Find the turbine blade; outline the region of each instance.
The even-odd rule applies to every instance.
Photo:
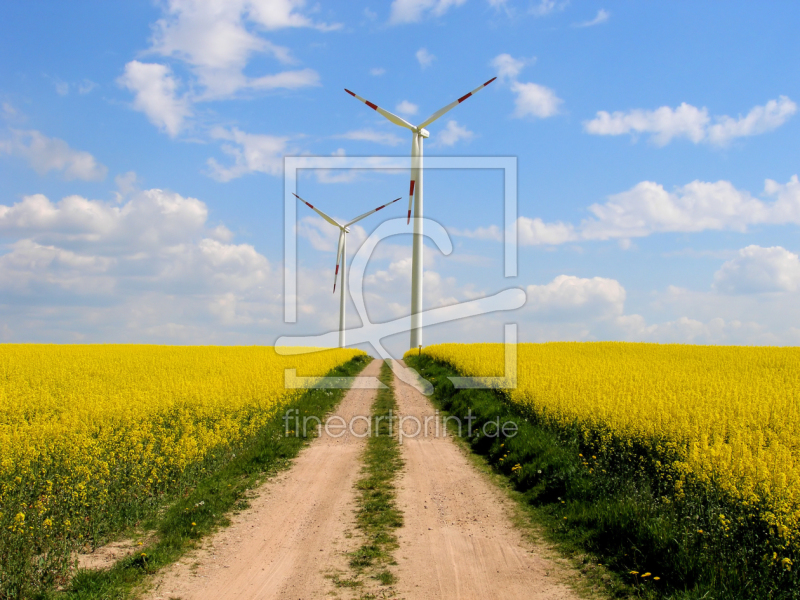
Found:
[[[409,129],[415,131],[416,129],[413,125],[396,115],[379,107],[373,103],[359,96],[353,92],[345,88],[345,91],[354,97],[363,102],[368,106],[395,124]]]
[[[472,91],[453,102],[444,107],[433,114],[419,125],[419,128],[423,128],[435,121],[453,108],[491,83],[497,78],[493,76],[493,78]]]
[[[334,226],[341,228],[342,226],[333,219],[315,207],[311,204],[300,197],[297,194],[293,193],[293,195],[304,203],[317,213],[324,219]]]
[[[342,229],[340,232],[337,251],[336,266],[334,280],[333,292],[335,293],[337,280],[340,264],[340,259],[342,254],[343,246],[343,238],[346,232]]]
[[[348,227],[353,224],[380,210],[401,199],[402,198],[398,198],[391,201],[373,210],[367,212],[361,215],[347,223],[344,227]]]

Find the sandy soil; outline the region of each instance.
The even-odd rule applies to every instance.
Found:
[[[368,583],[360,589],[336,588],[329,575],[351,576],[345,553],[358,547],[360,534],[354,530],[355,483],[360,473],[365,440],[349,435],[336,440],[324,434],[303,450],[291,468],[259,488],[250,508],[233,517],[231,526],[211,537],[201,548],[158,576],[145,597],[154,600],[306,599],[358,597],[372,591],[375,596],[412,600],[521,598],[543,600],[577,600],[576,594],[561,582],[570,574],[566,566],[545,557],[543,548],[532,546],[512,524],[513,502],[471,463],[465,451],[450,438],[436,435],[434,423],[429,421],[426,435],[403,439],[402,450],[405,466],[398,482],[398,504],[403,511],[405,524],[398,532],[400,546],[395,555],[398,565],[391,569],[399,578],[389,589]],[[428,399],[413,388],[394,379],[400,416],[433,417],[434,410]],[[356,415],[369,415],[376,391],[353,389],[347,393],[336,413],[347,420]],[[362,374],[377,377],[382,362],[374,360]],[[415,426],[407,422],[406,433],[412,433]]]
[[[399,597],[409,600],[516,598],[548,600],[579,598],[570,588],[561,583],[567,575],[566,567],[545,557],[543,549],[532,546],[511,523],[513,504],[487,477],[473,466],[463,450],[451,439],[442,435],[442,427],[437,438],[433,419],[417,438],[403,438],[402,451],[405,468],[399,480],[398,503],[404,514],[404,527],[399,530],[400,546],[396,553],[398,582],[395,588]],[[413,388],[394,378],[399,415],[417,417],[422,422],[436,413],[429,400]],[[412,435],[417,429],[416,423],[405,421],[404,431]]]
[[[347,573],[347,560],[343,553],[352,549],[356,541],[350,537],[348,529],[352,527],[356,494],[353,486],[362,468],[361,456],[366,440],[347,434],[337,439],[324,434],[302,451],[290,469],[262,486],[248,509],[233,517],[232,525],[211,537],[200,550],[188,555],[158,578],[145,597],[155,599],[209,600],[291,598],[309,599],[329,597],[337,591],[328,575],[335,572]],[[376,394],[376,390],[350,389],[335,413],[348,421],[352,416],[369,415]],[[366,367],[362,376],[377,376],[382,362],[376,360]],[[356,433],[366,430],[355,426]]]

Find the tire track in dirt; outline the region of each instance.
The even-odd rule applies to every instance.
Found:
[[[280,598],[329,598],[336,588],[328,575],[348,570],[346,554],[358,540],[351,539],[348,530],[352,526],[356,497],[354,486],[361,470],[365,439],[346,434],[337,439],[322,432],[322,436],[303,449],[290,468],[259,488],[248,509],[232,517],[231,525],[208,538],[199,550],[189,553],[158,577],[144,597],[153,600],[165,600],[176,597],[185,600],[238,600]],[[376,390],[353,389],[348,391],[335,413],[349,422],[353,416],[369,415],[376,396]],[[376,359],[363,370],[362,376],[378,376],[382,362]],[[354,428],[357,434],[367,430],[364,422],[357,422]]]
[[[436,434],[434,420],[430,421],[416,438],[404,438],[401,447],[405,468],[398,481],[398,505],[404,514],[404,525],[398,532],[400,547],[396,552],[398,581],[395,588],[399,597],[409,600],[480,599],[495,598],[549,600],[572,600],[580,597],[562,582],[568,574],[566,566],[544,557],[545,551],[526,541],[512,523],[513,503],[482,473],[471,464],[464,451],[450,438]],[[435,415],[435,409],[425,395],[394,377],[394,387],[399,416],[416,416],[422,422]],[[417,427],[413,422],[406,422],[404,430],[411,435]]]

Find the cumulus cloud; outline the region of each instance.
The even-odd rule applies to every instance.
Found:
[[[521,83],[516,81],[511,83],[511,89],[517,96],[515,100],[515,109],[514,116],[519,118],[528,117],[545,118],[553,116],[559,113],[559,108],[562,103],[553,90],[544,86],[534,83]]]
[[[719,146],[728,145],[733,139],[762,134],[776,129],[785,123],[797,110],[797,105],[786,96],[781,96],[776,100],[771,100],[764,105],[753,107],[747,115],[734,118],[727,116],[710,117],[706,107],[700,109],[684,102],[675,109],[665,106],[652,110],[639,109],[610,113],[599,110],[595,119],[584,122],[584,131],[594,135],[629,135],[647,134],[656,145],[663,146],[677,138],[685,138],[695,143],[706,143]]]
[[[362,129],[348,132],[336,137],[353,140],[362,141],[367,141],[392,146],[396,146],[402,143],[403,139],[393,133],[378,131],[371,129]]]
[[[223,152],[234,158],[234,164],[228,167],[221,165],[213,158],[208,159],[207,163],[210,169],[210,175],[215,179],[224,182],[255,172],[260,172],[272,175],[280,175],[283,171],[283,158],[287,151],[288,143],[290,138],[259,134],[252,134],[244,132],[235,127],[229,130],[219,127],[212,130],[211,134],[213,138],[229,142],[222,145]]]
[[[530,82],[520,82],[517,78],[524,66],[531,63],[535,59],[516,59],[505,52],[495,57],[489,64],[496,70],[500,83],[507,83],[515,96],[515,109],[513,116],[519,118],[531,117],[536,118],[547,118],[560,113],[560,107],[563,102],[552,89],[542,85]]]
[[[418,113],[418,106],[406,100],[402,100],[396,107],[396,111],[400,113],[413,116]]]
[[[586,21],[574,24],[573,26],[579,28],[590,27],[598,25],[607,22],[610,16],[610,13],[604,9],[599,9],[597,15],[593,19]]]
[[[522,59],[516,59],[506,52],[495,57],[489,64],[496,70],[498,77],[501,81],[514,81],[527,63]]]
[[[118,83],[134,93],[133,108],[146,114],[149,120],[161,130],[167,132],[171,137],[175,137],[183,128],[185,120],[193,114],[187,95],[178,95],[179,83],[167,66],[153,63],[143,63],[135,60],[126,64],[124,74],[118,79]]]
[[[54,203],[42,195],[28,196],[14,205],[0,205],[0,236],[7,250],[0,257],[0,282],[5,292],[4,306],[0,308],[0,320],[7,325],[14,339],[48,341],[151,341],[165,338],[155,330],[172,331],[169,341],[213,341],[215,328],[221,323],[257,325],[259,318],[249,312],[258,302],[262,319],[279,308],[265,305],[259,298],[272,280],[269,261],[248,244],[229,243],[231,234],[222,224],[210,230],[207,225],[208,209],[202,201],[157,189],[135,192],[122,204],[99,201],[72,195]],[[226,302],[235,305],[234,312],[214,312]],[[191,330],[194,336],[184,339],[178,332]]]
[[[136,194],[123,205],[87,199],[77,195],[68,196],[55,203],[42,194],[26,196],[23,200],[10,206],[0,204],[0,236],[15,239],[25,238],[42,245],[55,245],[75,249],[93,245],[107,253],[140,250],[150,247],[165,246],[178,243],[185,238],[201,233],[208,214],[205,204],[194,198],[186,198],[178,194],[157,189],[152,189]]]
[[[800,288],[800,261],[798,255],[779,246],[765,248],[753,244],[740,250],[737,257],[725,262],[714,276],[714,289],[728,293],[793,292]]]
[[[378,68],[374,68],[370,69],[370,75],[375,76],[380,76],[386,73],[386,69],[381,67],[376,67]]]
[[[424,48],[420,48],[415,55],[421,67],[424,69],[428,67],[432,64],[435,59],[435,56],[431,54],[428,50]]]
[[[67,180],[79,179],[86,181],[96,181],[104,179],[107,173],[107,167],[97,162],[93,155],[88,152],[73,149],[63,140],[56,138],[50,138],[35,130],[12,130],[10,139],[0,142],[0,151],[24,158],[38,173],[43,175],[51,171],[57,171]]]
[[[541,317],[545,316],[555,319],[570,319],[605,318],[623,315],[626,291],[618,281],[601,277],[587,278],[565,275],[561,275],[544,285],[529,285],[526,289],[528,302],[524,310],[529,311]]]
[[[304,0],[229,0],[223,3],[216,0],[167,0],[162,4],[165,15],[154,24],[149,53],[180,61],[188,66],[193,76],[186,87],[192,91],[178,95],[181,83],[168,66],[156,63],[129,62],[118,82],[135,94],[133,108],[145,113],[152,122],[173,137],[181,131],[184,122],[192,113],[192,105],[196,102],[236,97],[239,92],[251,90],[295,89],[319,85],[319,74],[311,68],[288,70],[253,76],[244,73],[254,55],[266,55],[283,66],[297,63],[290,50],[263,37],[259,32],[288,28],[309,27],[325,31],[338,29],[341,25],[316,22],[303,13]]]
[[[456,7],[464,4],[467,0],[393,0],[390,10],[390,24],[401,24],[417,22],[427,17],[439,17],[443,15],[452,7]]]
[[[558,245],[566,242],[615,239],[623,241],[665,232],[699,232],[708,230],[745,232],[749,227],[761,224],[782,225],[791,224],[800,225],[800,182],[795,174],[785,185],[768,179],[765,183],[763,195],[773,200],[761,200],[725,181],[709,182],[695,181],[669,192],[660,184],[648,181],[641,182],[626,192],[611,195],[605,203],[589,205],[588,211],[592,216],[577,224],[558,222],[548,223],[539,218],[519,217],[517,224],[520,245]]]
[[[474,136],[474,132],[470,131],[465,127],[460,125],[454,120],[449,120],[445,129],[438,134],[436,139],[438,144],[445,146],[452,146],[463,140],[471,140]]]

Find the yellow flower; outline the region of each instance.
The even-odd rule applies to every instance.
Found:
[[[652,574],[649,572],[647,572],[642,575],[643,578],[648,577]]]

